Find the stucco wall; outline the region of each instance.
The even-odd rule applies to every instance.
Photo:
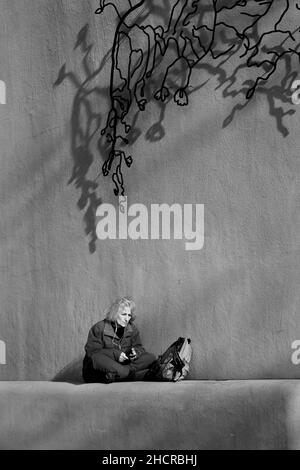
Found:
[[[173,104],[167,106],[163,123],[165,137],[152,143],[145,133],[158,118],[158,111],[153,103],[138,122],[142,133],[132,147],[133,165],[124,171],[128,204],[141,203],[149,207],[153,203],[205,204],[205,246],[200,251],[186,251],[182,240],[93,240],[91,211],[102,201],[117,204],[110,178],[99,177],[96,191],[86,185],[100,172],[103,161],[97,157],[97,140],[86,136],[87,110],[104,119],[110,64],[108,59],[100,74],[92,75],[109,49],[113,36],[114,15],[94,16],[97,2],[74,0],[2,0],[0,12],[0,78],[7,84],[7,104],[0,107],[1,171],[1,286],[0,339],[6,343],[6,365],[0,365],[0,380],[42,380],[51,378],[70,361],[82,353],[89,327],[103,316],[103,311],[117,296],[132,295],[137,303],[138,324],[145,346],[158,355],[179,335],[192,337],[194,351],[191,378],[211,379],[282,378],[300,377],[300,367],[291,363],[291,343],[300,337],[299,259],[300,203],[299,109],[283,118],[289,133],[284,138],[270,113],[267,96],[258,93],[245,108],[239,111],[227,127],[222,124],[236,103],[231,97],[225,99],[215,77],[209,77],[203,70],[195,80],[195,87],[210,78],[206,85],[193,93],[190,105],[182,109]],[[65,73],[73,72],[54,86],[61,68],[66,62]],[[79,172],[78,187],[70,180],[75,167]],[[82,87],[90,92],[83,101],[80,94]]]

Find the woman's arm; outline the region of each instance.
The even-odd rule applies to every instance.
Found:
[[[145,352],[146,352],[145,348],[142,345],[141,338],[140,340],[140,335],[138,330],[134,325],[134,328],[131,345],[135,350],[137,354],[137,358],[138,357]]]
[[[88,356],[92,358],[94,354],[101,352],[103,354],[119,362],[121,351],[116,349],[106,349],[103,340],[103,330],[96,323],[90,330],[88,336],[87,342],[85,346],[85,350]]]
[[[102,333],[100,329],[96,323],[90,330],[88,336],[87,342],[85,346],[86,353],[91,357],[94,352],[98,352],[104,348],[104,344],[102,338]]]

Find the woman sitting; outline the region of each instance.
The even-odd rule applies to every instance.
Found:
[[[150,366],[155,362],[156,358],[153,354],[146,352],[141,343],[139,332],[133,322],[135,318],[134,314],[135,304],[130,298],[124,297],[115,301],[108,310],[105,319],[97,323],[90,329],[85,347],[86,354],[83,363],[82,375],[85,382],[95,382],[110,383],[115,381],[136,380],[144,380]]]

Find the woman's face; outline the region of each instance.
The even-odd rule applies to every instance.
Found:
[[[130,307],[120,307],[119,310],[118,315],[116,320],[118,324],[124,327],[126,327],[131,318],[131,312]]]

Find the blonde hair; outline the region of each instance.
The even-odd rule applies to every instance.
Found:
[[[135,302],[130,298],[132,297],[122,297],[122,298],[115,300],[111,305],[106,311],[106,316],[105,318],[110,321],[116,321],[120,309],[122,309],[122,311],[125,307],[129,307],[132,316],[131,317],[130,322],[134,321],[136,317],[134,314],[135,308]]]

